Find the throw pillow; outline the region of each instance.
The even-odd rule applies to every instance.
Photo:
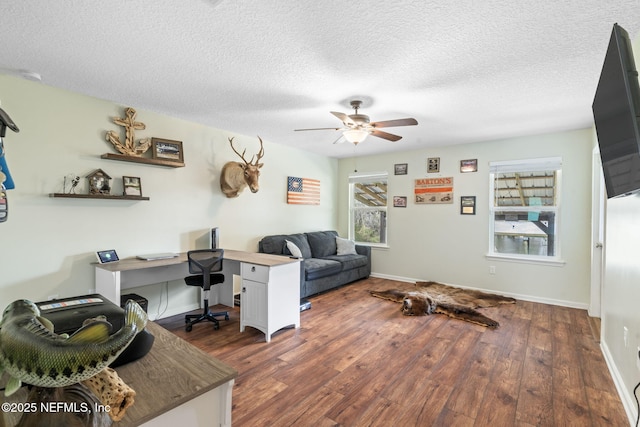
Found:
[[[337,255],[357,254],[355,247],[355,242],[351,240],[343,238],[337,237],[336,236]]]
[[[295,234],[285,235],[283,237],[284,240],[288,240],[295,244],[299,248],[303,258],[305,259],[312,258],[312,252],[308,242],[306,234],[302,233]],[[289,254],[290,252],[286,246],[286,241],[283,241],[284,246],[286,249],[285,253]]]
[[[288,240],[285,240],[287,248],[292,255],[293,256],[297,258],[303,258],[301,250],[300,250],[296,244]]]

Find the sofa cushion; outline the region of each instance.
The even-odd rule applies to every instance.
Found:
[[[329,256],[323,259],[330,260],[340,262],[342,267],[342,271],[345,271],[361,267],[367,266],[368,262],[368,257],[363,255],[357,254],[349,254],[347,255],[337,255]]]
[[[260,240],[259,247],[260,252],[279,255],[291,255],[291,252],[286,247],[286,240],[288,240],[295,244],[301,251],[303,258],[311,258],[311,251],[305,234],[293,234],[291,235],[275,235],[267,236]]]
[[[324,277],[333,275],[341,272],[343,268],[341,263],[335,260],[325,259],[309,258],[304,261],[306,280],[313,280]]]
[[[323,258],[331,255],[335,255],[337,250],[335,238],[339,235],[336,231],[323,231],[319,232],[314,232],[306,233],[311,252],[314,258]]]
[[[306,259],[312,257],[312,252],[308,242],[306,234],[294,234],[285,236],[285,242],[283,242],[283,253],[287,255],[292,255],[291,251],[287,247],[286,241],[288,240],[297,246],[301,252],[302,258]]]
[[[259,248],[261,252],[271,254],[281,255],[285,254],[283,250],[285,245],[285,239],[288,237],[284,235],[274,235],[270,236],[267,236],[260,240],[259,244]]]

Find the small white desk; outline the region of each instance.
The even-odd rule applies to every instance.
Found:
[[[268,343],[272,333],[284,327],[292,325],[298,328],[300,324],[300,260],[282,256],[225,249],[223,267],[226,282],[211,288],[210,305],[221,304],[234,307],[233,282],[233,275],[242,276],[241,309],[241,332],[248,325],[264,332]],[[95,265],[96,291],[120,307],[121,294],[124,289],[182,279],[189,275],[187,253],[181,253],[176,258],[148,261],[140,260],[136,258],[128,258],[112,263]]]

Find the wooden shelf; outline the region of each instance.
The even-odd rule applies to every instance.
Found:
[[[50,193],[49,196],[56,198],[66,198],[89,199],[116,200],[146,201],[151,199],[148,197],[140,196],[136,196],[126,195],[128,196],[120,195],[106,195],[84,194],[78,194],[56,193]]]
[[[123,155],[119,154],[109,153],[101,155],[101,159],[105,159],[138,163],[176,168],[185,166],[185,162],[179,162],[170,160],[162,159],[155,159]]]

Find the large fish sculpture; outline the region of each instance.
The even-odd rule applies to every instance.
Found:
[[[83,381],[100,372],[117,358],[133,340],[137,333],[146,328],[147,316],[143,309],[133,300],[126,301],[125,310],[125,323],[120,330],[110,336],[111,325],[105,321],[98,321],[87,324],[70,336],[54,334],[52,322],[41,316],[39,309],[33,302],[26,300],[16,300],[5,309],[0,326],[0,376],[4,370],[11,376],[5,388],[5,396],[9,396],[21,387],[22,382],[41,387],[63,387]]]

